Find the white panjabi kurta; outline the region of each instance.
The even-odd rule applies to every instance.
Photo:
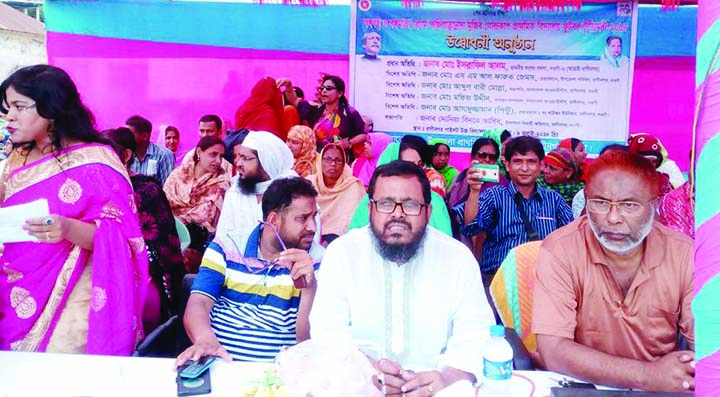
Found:
[[[419,253],[409,263],[399,266],[383,259],[375,249],[371,230],[367,227],[353,230],[329,244],[318,273],[318,287],[310,317],[312,338],[342,340],[350,337],[354,340],[379,346],[383,356],[399,362],[404,369],[421,370],[441,369],[446,366],[472,373],[480,379],[482,375],[482,349],[489,336],[489,327],[495,323],[493,314],[485,295],[477,262],[466,246],[429,226]]]
[[[285,143],[273,134],[262,131],[250,131],[241,145],[257,151],[259,162],[271,180],[258,183],[255,187],[255,191],[248,194],[243,193],[238,186],[238,180],[239,176],[235,176],[232,180],[230,189],[226,192],[217,228],[216,234],[221,236],[230,235],[249,235],[263,218],[261,203],[258,199],[275,179],[293,177],[298,177],[297,173],[292,170],[294,159],[292,153]]]

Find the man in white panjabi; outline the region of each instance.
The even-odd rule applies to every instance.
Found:
[[[215,235],[222,236],[229,234],[249,235],[263,218],[261,204],[263,194],[273,180],[281,178],[296,177],[297,173],[292,170],[294,158],[288,146],[280,139],[271,133],[262,131],[250,131],[242,142],[233,148],[234,162],[237,169],[237,174],[232,180],[231,187],[226,192]]]
[[[370,226],[353,230],[329,244],[318,275],[318,289],[310,317],[312,339],[323,340],[351,338],[375,346],[379,357],[372,357],[378,372],[372,380],[376,387],[388,395],[418,392],[411,395],[430,396],[461,379],[475,382],[482,373],[482,348],[489,335],[489,327],[494,324],[494,318],[485,296],[478,266],[471,252],[462,244],[427,225],[431,211],[429,183],[422,169],[411,163],[396,161],[378,168],[371,179],[368,189]]]

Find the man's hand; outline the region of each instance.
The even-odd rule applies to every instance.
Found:
[[[307,251],[295,248],[291,248],[280,253],[278,260],[278,263],[282,266],[287,267],[291,272],[291,278],[295,280],[303,276],[307,282],[307,287],[312,287],[316,281],[314,275],[314,261]]]
[[[694,390],[694,377],[695,373],[694,352],[690,351],[674,351],[655,361],[649,364],[646,371],[647,383],[647,390],[653,391],[680,392]]]
[[[407,381],[403,378],[403,374],[409,378],[412,374],[410,371],[404,371],[399,364],[388,359],[379,359],[375,366],[378,371],[378,374],[372,377],[373,384],[386,396],[401,396],[404,394],[401,388]]]
[[[219,342],[214,335],[212,337],[200,338],[191,346],[179,355],[175,363],[176,368],[184,364],[189,360],[197,361],[204,356],[215,356],[223,359],[228,362],[232,361],[231,357],[225,349],[219,343]]]
[[[401,386],[401,391],[404,393],[403,396],[408,397],[427,397],[432,396],[447,386],[445,379],[439,371],[423,371],[425,372],[409,373],[411,374],[403,373],[403,379],[407,382]]]

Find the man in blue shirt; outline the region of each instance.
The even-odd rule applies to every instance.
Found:
[[[555,230],[573,221],[572,210],[558,193],[543,188],[537,185],[536,181],[542,169],[541,164],[544,157],[544,150],[541,142],[537,138],[523,136],[511,139],[507,144],[504,151],[504,162],[511,181],[507,186],[500,185],[490,188],[482,192],[477,201],[469,200],[453,208],[462,223],[460,230],[463,235],[470,237],[478,235],[484,242],[482,249],[482,256],[479,260],[484,283],[488,286],[510,249],[529,241],[543,239]],[[469,189],[479,191],[483,183],[468,177]]]
[[[316,288],[315,274],[324,250],[313,242],[316,226],[315,219],[317,212],[316,191],[305,178],[295,177],[275,180],[269,187],[262,198],[263,222],[248,234],[237,233],[218,235],[207,248],[198,274],[194,282],[184,318],[184,326],[193,345],[178,356],[177,364],[181,365],[189,359],[196,360],[202,356],[213,355],[229,360],[272,362],[281,349],[309,338],[309,314]]]
[[[158,146],[150,141],[152,132],[152,126],[151,122],[140,116],[136,115],[131,117],[126,121],[126,125],[134,134],[137,146],[137,149],[133,157],[133,161],[130,168],[135,173],[144,175],[154,177],[159,181],[162,186],[174,168],[175,164],[174,154],[169,150]]]

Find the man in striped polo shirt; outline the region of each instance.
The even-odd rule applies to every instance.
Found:
[[[487,290],[494,275],[511,248],[532,240],[541,240],[557,229],[573,221],[572,210],[558,193],[538,186],[537,180],[542,168],[541,163],[545,155],[542,144],[538,139],[527,136],[512,138],[507,144],[503,154],[505,163],[511,182],[507,185],[496,186],[485,190],[480,194],[478,200],[462,203],[454,208],[455,214],[461,221],[460,233],[468,237],[479,235],[484,242],[482,248],[482,257],[479,261],[484,283]],[[468,178],[469,189],[479,191],[484,183]]]
[[[317,205],[316,200],[317,192],[306,179],[295,177],[275,180],[267,189],[262,200],[263,222],[244,236],[239,233],[218,236],[207,248],[197,277],[194,282],[184,318],[185,328],[193,344],[177,358],[177,365],[181,365],[189,359],[195,359],[211,354],[228,360],[271,362],[282,348],[309,338],[309,326],[308,317],[316,289],[315,273],[324,250],[313,242],[316,226]]]

